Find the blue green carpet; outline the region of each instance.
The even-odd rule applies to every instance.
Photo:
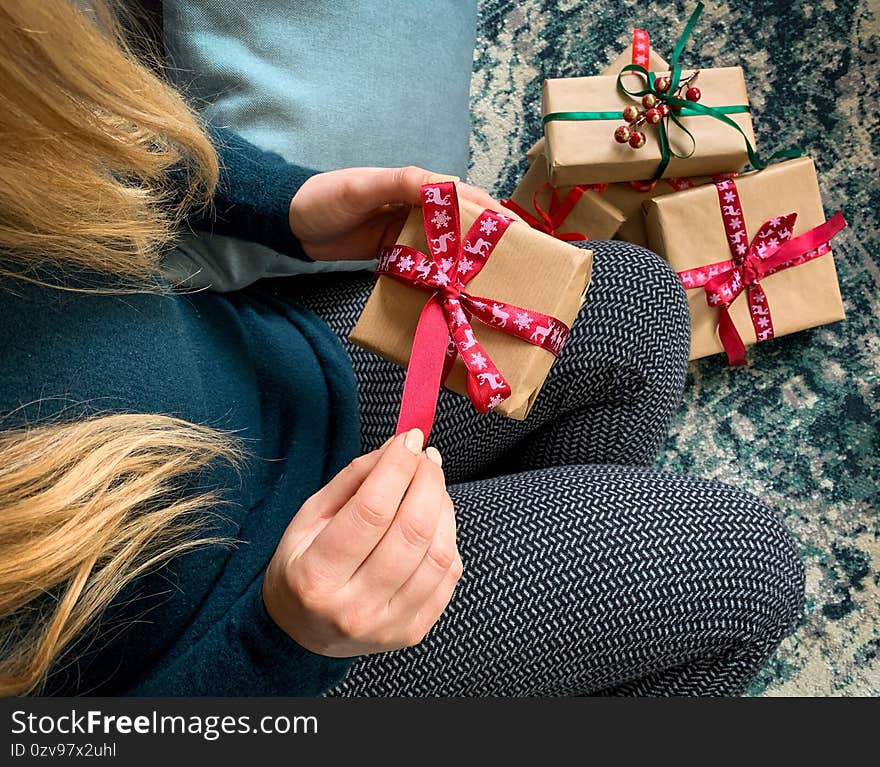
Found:
[[[844,322],[780,338],[750,350],[750,367],[730,370],[719,356],[691,364],[685,398],[659,462],[662,468],[725,480],[762,496],[779,511],[798,540],[807,571],[807,603],[802,623],[757,679],[750,692],[757,695],[880,695],[880,489],[880,268],[878,228],[880,155],[880,4],[874,0],[761,1],[710,0],[683,59],[685,66],[743,66],[748,80],[758,146],[764,154],[798,143],[816,160],[827,214],[842,208],[851,227],[836,239],[834,252],[848,319]],[[509,195],[525,168],[524,152],[540,135],[540,89],[543,78],[597,74],[625,46],[634,24],[649,30],[655,47],[668,58],[694,3],[636,0],[543,2],[539,0],[481,0],[481,26],[472,85],[473,132],[471,181],[503,196]]]

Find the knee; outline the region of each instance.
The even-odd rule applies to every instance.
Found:
[[[671,340],[684,339],[689,340],[690,328],[690,316],[686,293],[679,277],[666,261],[649,249],[633,244],[620,242],[616,243],[620,252],[614,254],[613,260],[623,261],[630,276],[631,284],[637,289],[632,292],[633,300],[638,312],[651,326],[662,330],[664,335]]]
[[[585,311],[589,312],[590,306],[599,305],[613,313],[616,321],[625,323],[622,331],[633,346],[640,348],[657,364],[668,370],[670,366],[686,368],[690,342],[690,315],[687,297],[680,279],[668,264],[655,253],[643,247],[620,241],[592,241],[587,243],[594,251],[593,280]]]
[[[727,555],[721,557],[719,571],[726,571],[730,588],[739,597],[731,602],[735,608],[729,617],[733,631],[745,643],[762,645],[769,653],[787,635],[793,631],[801,616],[804,600],[804,568],[793,539],[776,512],[757,497],[743,491],[734,491],[727,514],[721,524],[727,535],[733,534],[736,545],[727,548]]]

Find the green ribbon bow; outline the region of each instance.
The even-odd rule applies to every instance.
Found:
[[[751,112],[749,105],[733,105],[717,107],[709,107],[672,96],[681,81],[682,69],[678,62],[704,8],[703,3],[699,1],[678,41],[670,61],[671,76],[668,91],[662,93],[656,89],[656,75],[638,64],[625,65],[617,77],[617,88],[635,99],[652,93],[660,102],[665,102],[670,108],[668,116],[657,124],[661,161],[651,180],[658,180],[662,177],[672,157],[686,159],[694,154],[696,143],[692,134],[681,121],[682,117],[703,115],[712,117],[731,127],[740,133],[745,143],[751,166],[758,171],[765,168],[768,163],[761,160],[748,138],[737,123],[726,115]],[[542,126],[553,120],[565,121],[608,120],[623,119],[623,111],[571,111],[549,113],[542,118]],[[668,135],[668,124],[670,120],[691,139],[691,150],[685,154],[679,154],[671,148]],[[634,72],[643,76],[648,84],[646,89],[631,92],[623,85],[622,78],[627,72]],[[770,160],[797,157],[803,154],[800,148],[777,151]],[[678,114],[674,108],[679,108]]]

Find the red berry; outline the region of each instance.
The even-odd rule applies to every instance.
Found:
[[[636,149],[640,149],[644,146],[646,142],[646,138],[645,134],[639,131],[634,131],[629,139],[629,144],[632,148]]]
[[[644,95],[642,99],[642,103],[645,108],[650,108],[655,106],[658,102],[657,98],[653,93],[649,93]]]
[[[660,112],[662,117],[668,116],[670,112],[670,108],[667,103],[663,102],[657,108]]]
[[[661,93],[664,93],[668,91],[671,85],[671,80],[667,77],[660,77],[655,80],[654,86],[657,91]]]
[[[626,107],[623,111],[623,118],[626,122],[631,123],[635,121],[638,117],[639,113],[638,109],[634,106],[631,105]]]
[[[630,127],[627,125],[621,125],[614,131],[614,137],[616,141],[623,144],[629,142],[632,134]]]
[[[686,93],[686,98],[688,101],[697,102],[701,99],[701,92],[699,88],[695,87],[690,87]]]
[[[683,106],[676,105],[671,107],[672,111],[676,113],[676,114],[680,114],[682,110]]]
[[[648,109],[646,113],[646,119],[648,123],[655,125],[661,121],[663,117],[662,113],[660,109],[655,106],[654,108]]]

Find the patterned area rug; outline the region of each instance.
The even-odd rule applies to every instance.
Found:
[[[710,0],[683,59],[690,66],[743,66],[749,83],[758,147],[764,154],[798,143],[816,160],[827,214],[842,208],[851,227],[835,240],[835,257],[848,317],[847,321],[778,339],[750,351],[750,367],[730,370],[719,356],[692,363],[684,401],[660,460],[660,467],[728,481],[764,498],[779,511],[798,540],[807,569],[807,604],[802,622],[750,689],[753,695],[880,695],[880,489],[880,270],[878,226],[880,154],[880,6],[873,0]],[[633,25],[648,29],[657,50],[668,57],[695,3],[635,0],[481,0],[481,22],[472,87],[473,132],[471,181],[504,197],[510,193],[526,167],[523,154],[540,135],[540,88],[543,77],[596,74],[626,45]]]

